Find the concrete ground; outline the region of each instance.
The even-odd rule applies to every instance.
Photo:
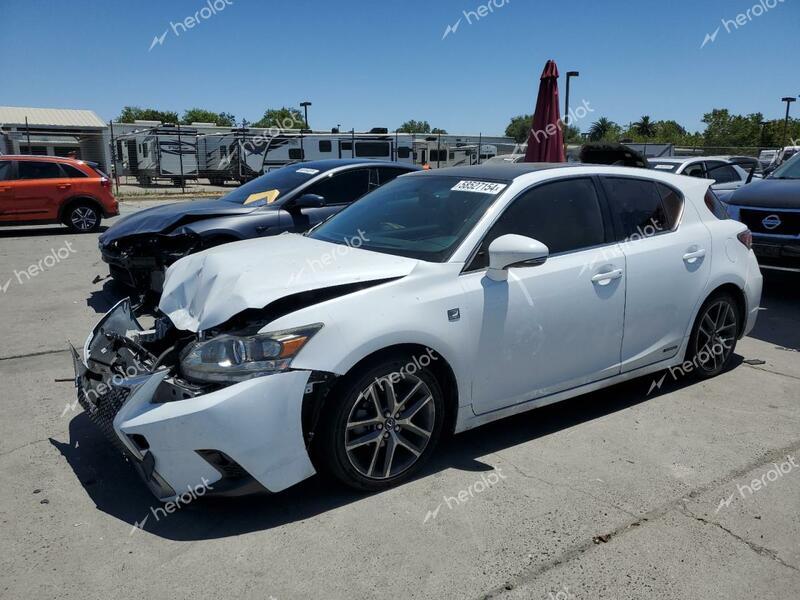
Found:
[[[800,338],[797,275],[768,273],[760,322],[752,335],[739,343],[735,368],[704,384],[666,376],[661,388],[648,395],[654,378],[648,377],[486,426],[448,441],[418,479],[385,493],[361,496],[314,478],[278,495],[234,500],[198,500],[165,515],[137,477],[74,405],[71,364],[65,343],[81,344],[92,325],[120,295],[107,281],[93,281],[106,274],[93,235],[74,235],[59,227],[0,229],[0,373],[3,413],[0,425],[0,592],[2,598],[360,598],[464,598],[621,599],[626,598],[787,599],[800,597],[800,467]],[[34,278],[20,272],[52,255]],[[137,203],[125,203],[123,211],[136,210]]]

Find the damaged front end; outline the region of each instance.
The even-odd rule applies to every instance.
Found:
[[[307,338],[313,335],[313,329],[260,335],[247,331],[216,330],[199,334],[176,329],[165,315],[157,318],[151,329],[145,329],[133,314],[129,298],[120,302],[98,323],[87,340],[82,355],[72,347],[78,400],[90,419],[134,466],[155,496],[162,500],[172,499],[187,489],[206,484],[208,495],[238,495],[262,491],[278,491],[313,474],[303,430],[303,397],[314,392],[314,378],[309,371],[291,371],[288,364]]]
[[[150,234],[126,237],[112,241],[106,244],[100,243],[99,247],[103,261],[109,265],[109,272],[115,280],[143,292],[153,291],[158,293],[162,291],[166,269],[180,258],[203,249],[203,243],[200,236],[193,232],[186,231],[169,235],[159,234]]]

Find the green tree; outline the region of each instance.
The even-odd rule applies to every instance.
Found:
[[[647,138],[653,137],[656,133],[656,129],[655,125],[651,120],[650,116],[645,115],[640,118],[640,120],[633,124],[632,128],[637,134]]]
[[[173,111],[161,111],[150,108],[144,108],[133,106],[125,106],[116,120],[116,122],[123,123],[132,123],[137,120],[159,121],[163,123],[178,123],[178,113]]]
[[[505,131],[505,135],[514,139],[515,143],[523,143],[527,141],[532,124],[532,115],[519,115],[512,118]]]
[[[213,123],[218,126],[231,127],[234,125],[235,119],[230,113],[218,113],[199,108],[192,108],[185,110],[181,120],[181,124],[190,124],[194,122]]]
[[[431,133],[431,129],[430,124],[426,121],[418,121],[413,119],[405,122],[396,130],[399,133]]]
[[[432,134],[439,134],[446,135],[448,132],[446,130],[439,128],[432,128],[431,131]]]
[[[267,109],[261,119],[251,125],[257,128],[302,129],[309,129],[300,110],[293,108],[282,107],[279,109]]]
[[[600,117],[597,121],[592,124],[589,130],[589,141],[617,141],[620,137],[622,133],[621,127],[614,122],[604,117]]]
[[[563,129],[564,143],[578,143],[582,142],[582,138],[580,129],[576,126],[570,125],[566,125]]]

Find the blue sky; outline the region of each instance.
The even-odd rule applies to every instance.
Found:
[[[0,105],[93,109],[106,120],[115,117],[124,104],[182,111],[192,105],[257,120],[266,108],[312,101],[308,121],[317,130],[341,124],[343,128],[397,127],[404,119],[424,119],[451,132],[500,134],[513,115],[533,111],[540,72],[547,58],[555,59],[563,75],[568,69],[582,72],[572,87],[573,106],[585,99],[594,111],[578,124],[585,130],[600,115],[625,124],[647,113],[654,119],[674,119],[691,129],[702,129],[702,114],[723,106],[740,113],[762,112],[769,118],[783,117],[781,97],[800,94],[798,55],[800,48],[800,0],[763,0],[774,9],[753,8],[759,0],[587,1],[489,0],[493,12],[465,17],[462,11],[478,11],[479,0],[395,1],[384,0],[336,2],[320,0],[273,1],[229,0],[225,8],[177,36],[170,26],[203,9],[206,0],[104,2],[24,0],[0,0]],[[742,26],[721,24],[751,9]],[[701,49],[705,36],[719,28],[716,38]],[[167,31],[162,44],[149,49],[153,39]],[[448,25],[454,25],[462,18],[457,30],[442,39]]]

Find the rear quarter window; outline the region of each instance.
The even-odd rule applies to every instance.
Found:
[[[82,171],[71,165],[62,163],[61,166],[62,170],[64,171],[65,177],[72,178],[86,178],[89,176]]]
[[[706,193],[705,198],[705,205],[716,218],[722,220],[731,219],[724,205],[717,197],[711,188],[709,188]]]

